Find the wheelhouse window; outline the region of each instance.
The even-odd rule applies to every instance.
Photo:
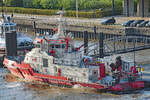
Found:
[[[16,30],[16,26],[13,26],[13,30]]]
[[[60,45],[57,45],[54,47],[59,48],[60,48]]]
[[[43,58],[43,67],[48,67],[48,59]]]
[[[14,27],[15,26],[10,26],[10,30],[15,30]]]
[[[5,32],[9,31],[9,27],[5,27]]]
[[[62,48],[65,48],[65,45],[63,43]]]
[[[52,48],[56,47],[54,45],[50,45],[51,49]]]

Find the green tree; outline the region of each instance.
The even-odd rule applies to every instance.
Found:
[[[76,8],[76,0],[70,0],[70,8],[68,9],[72,10],[75,10]]]
[[[41,0],[40,5],[41,3],[42,8],[47,9],[58,9],[58,1],[60,0]]]
[[[23,0],[3,0],[4,5],[7,6],[18,7],[22,7],[23,5]]]
[[[78,0],[79,10],[83,10],[87,7],[85,7],[85,3],[89,1],[90,0]]]
[[[32,4],[34,8],[42,8],[40,2],[43,0],[32,0]]]
[[[32,0],[23,0],[23,7],[28,8],[32,8],[33,7],[32,2]]]
[[[7,6],[21,7],[32,8],[36,8],[51,9],[58,9],[62,10],[60,9],[69,10],[75,10],[76,8],[76,0],[4,0],[4,4]],[[107,9],[111,10],[112,0],[78,0],[78,4],[79,10],[93,10],[101,8],[103,9]],[[122,0],[114,0],[115,2],[115,9],[122,9]],[[136,2],[137,2],[137,0],[133,0]]]
[[[58,0],[58,8],[61,9],[68,10],[70,7],[70,0]]]

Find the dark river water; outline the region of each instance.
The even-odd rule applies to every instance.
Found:
[[[10,74],[9,74],[7,70],[3,68],[0,68],[0,100],[150,100],[150,90],[139,90],[134,92],[130,92],[127,94],[121,94],[105,93],[101,93],[98,91],[93,89],[77,88],[61,88],[53,86],[49,86],[36,84],[32,84],[27,82],[24,82],[15,78]],[[145,65],[145,67],[149,66],[150,65]]]

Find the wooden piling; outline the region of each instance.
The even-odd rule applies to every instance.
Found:
[[[100,58],[104,58],[104,53],[103,49],[104,45],[104,35],[101,31],[101,33],[99,33],[99,56]]]
[[[7,56],[17,56],[17,38],[16,31],[11,31],[9,32],[8,32],[4,35],[6,35],[5,38],[6,48],[6,52]]]
[[[87,55],[88,49],[88,31],[84,31],[84,55]]]

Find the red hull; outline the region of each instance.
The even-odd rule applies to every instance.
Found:
[[[9,69],[12,74],[20,78],[26,79],[30,81],[36,81],[43,82],[49,84],[54,84],[59,85],[72,87],[74,85],[78,84],[84,87],[94,88],[96,89],[105,90],[120,91],[129,90],[140,89],[144,87],[144,83],[143,81],[139,81],[131,82],[120,83],[114,86],[110,86],[108,89],[108,87],[106,88],[102,85],[97,84],[99,83],[88,83],[74,82],[67,79],[67,77],[58,76],[44,75],[46,74],[35,73],[32,69],[29,64],[25,64],[25,63],[18,64],[15,62],[13,63],[13,67],[8,64],[9,61],[6,59],[4,59],[4,63],[7,68]]]
[[[84,87],[87,87],[99,89],[104,89],[104,86],[98,84],[84,83],[69,81],[66,77],[56,76],[47,75],[33,72],[33,71],[29,64],[25,64],[23,63],[19,64],[15,63],[12,65],[15,67],[10,67],[8,64],[9,61],[6,58],[4,61],[5,66],[9,69],[12,74],[20,78],[26,79],[30,81],[37,81],[46,83],[51,84],[61,85],[66,86],[72,86],[78,84]]]
[[[128,90],[126,91],[130,90],[134,90],[144,88],[145,86],[143,81],[134,81],[136,82],[131,82],[121,83],[114,86],[110,87],[110,90],[115,91],[125,91]]]

